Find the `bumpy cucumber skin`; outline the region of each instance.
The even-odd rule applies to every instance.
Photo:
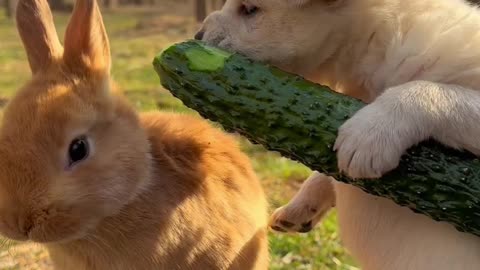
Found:
[[[397,169],[388,173],[378,180],[353,180],[338,172],[336,155],[332,148],[336,138],[338,128],[357,111],[366,105],[360,101],[335,92],[326,87],[307,81],[300,77],[251,60],[237,54],[232,55],[226,59],[224,65],[216,70],[192,70],[185,53],[191,50],[205,50],[204,45],[196,41],[189,41],[172,46],[154,59],[154,66],[164,87],[168,89],[187,106],[199,112],[203,117],[220,123],[226,130],[238,132],[253,142],[260,144],[272,151],[277,151],[286,157],[304,164],[310,168],[334,177],[338,180],[354,185],[373,195],[389,198],[400,205],[408,207],[417,213],[425,214],[435,220],[452,223],[459,231],[480,235],[480,161],[472,154],[451,149],[432,141],[425,142],[411,148],[403,157]]]

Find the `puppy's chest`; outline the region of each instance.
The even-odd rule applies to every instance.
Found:
[[[464,47],[456,46],[449,51],[436,50],[429,48],[425,48],[423,44],[418,44],[418,47],[408,49],[401,47],[395,52],[388,55],[383,56],[381,61],[373,65],[364,64],[365,71],[359,71],[359,73],[364,72],[363,79],[374,92],[381,93],[386,89],[404,84],[413,81],[427,81],[439,83],[454,84],[464,87],[474,89],[480,89],[480,52],[472,51],[466,52]],[[441,40],[438,42],[446,42]]]

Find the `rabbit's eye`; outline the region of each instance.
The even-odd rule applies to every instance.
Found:
[[[82,136],[75,139],[71,142],[69,149],[69,153],[70,165],[72,165],[87,158],[89,154],[89,146],[88,141],[86,137]]]

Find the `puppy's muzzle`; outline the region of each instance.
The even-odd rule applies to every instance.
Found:
[[[200,41],[203,40],[204,34],[205,36],[205,31],[203,30],[201,30],[197,32],[194,37],[195,39]]]

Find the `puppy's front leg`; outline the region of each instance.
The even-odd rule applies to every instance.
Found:
[[[354,178],[377,178],[398,166],[401,156],[412,146],[424,140],[431,138],[451,147],[465,149],[475,154],[480,154],[480,126],[478,122],[480,118],[480,92],[458,86],[422,81],[414,81],[398,86],[389,88],[373,102],[359,111],[340,128],[335,147],[337,153],[339,169]]]
[[[316,224],[318,224],[331,208],[335,206],[335,193],[333,183],[333,178],[317,172],[314,172],[303,184],[292,200],[286,205],[277,209],[272,215],[270,219],[270,227],[276,231],[285,232],[308,232],[314,228]]]

